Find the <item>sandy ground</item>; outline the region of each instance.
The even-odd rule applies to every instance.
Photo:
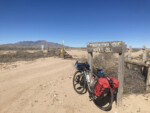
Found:
[[[66,50],[68,54],[72,55],[73,58],[85,58],[83,57],[88,58],[88,55],[86,50],[82,50],[78,49],[77,50],[75,49],[73,50]]]
[[[74,66],[75,60],[66,60],[59,58],[42,58],[37,60],[28,62],[24,61],[15,62],[10,64],[9,63],[2,66],[0,66],[0,113],[106,113],[95,106],[92,101],[89,101],[88,94],[82,95],[77,94],[73,89],[72,82],[73,75],[76,70]],[[124,95],[123,100],[123,105],[121,108],[117,108],[114,101],[111,111],[106,112],[108,113],[150,113],[150,94],[139,94],[137,95],[133,94],[131,95]],[[87,56],[87,52],[80,52],[76,50],[74,51],[69,51],[72,56],[77,57]]]

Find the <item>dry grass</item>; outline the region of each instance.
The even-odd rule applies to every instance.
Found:
[[[41,49],[37,50],[39,49],[36,50],[36,48],[32,49],[32,47],[30,51],[29,47],[28,49],[26,48],[27,49],[22,48],[22,49],[18,47],[16,51],[14,49],[13,52],[12,52],[8,52],[5,54],[1,53],[3,54],[0,54],[0,63],[12,62],[19,61],[27,61],[34,60],[39,58],[48,57],[61,57],[61,49],[59,48],[46,48],[48,49],[43,52],[39,50]],[[64,53],[67,59],[67,57],[69,55],[68,53],[64,51]],[[71,54],[70,57],[68,57],[69,58],[72,58]],[[8,50],[2,50],[4,51],[8,51]],[[33,52],[30,52],[31,50]],[[6,49],[8,49],[7,47]],[[12,50],[9,50],[10,51]]]
[[[51,57],[56,56],[60,57],[61,55],[61,49],[57,49],[59,48],[55,49],[48,49],[47,54],[47,56]]]
[[[19,49],[16,53],[12,53],[4,54],[0,55],[0,63],[11,62],[13,62],[23,60],[23,61],[36,60],[34,59],[45,57],[43,53],[41,51],[32,53],[27,52],[20,50]]]
[[[102,53],[104,54],[100,54],[96,56],[95,57],[93,61],[94,63],[94,67],[96,67],[104,70],[105,73],[109,75],[114,76],[116,79],[117,76],[116,71],[117,73],[117,69],[118,61],[114,54],[110,53]]]
[[[21,61],[29,61],[34,60],[40,58],[47,57],[51,57],[55,56],[60,57],[61,55],[61,49],[59,48],[49,48],[47,52],[48,53],[44,53],[40,51],[34,51],[36,52],[30,53],[32,52],[27,52],[27,50],[38,50],[38,49],[40,50],[40,48],[33,48],[35,47],[29,48],[24,48],[18,47],[17,49],[16,47],[16,52],[12,53],[2,54],[0,54],[0,63],[10,62]],[[129,70],[127,65],[125,65],[125,71],[124,88],[124,93],[140,93],[145,91],[145,76],[143,76],[141,69],[141,67],[135,65],[131,65],[131,67]],[[116,55],[117,54],[109,53],[102,53],[104,54],[100,54],[94,57],[94,61],[93,59],[94,65],[95,67],[103,69],[106,74],[113,77],[117,78],[118,66],[118,59]],[[88,61],[86,57],[83,57],[79,59],[76,59],[80,62],[86,62]],[[9,47],[3,48],[2,49],[0,45],[0,49],[3,50],[1,49],[6,50],[11,48]],[[150,54],[148,54],[149,59],[150,58]],[[12,50],[15,50],[15,48],[12,48]],[[140,55],[140,57],[138,59],[142,57]]]
[[[124,86],[124,93],[140,93],[145,92],[145,77],[142,73],[141,67],[139,66],[133,65],[129,66],[132,68],[129,69],[125,63],[125,69]],[[112,53],[104,53],[99,55],[94,58],[94,66],[100,68],[102,68],[107,75],[112,76],[116,78],[117,78],[118,66],[118,58],[115,57],[117,56]]]
[[[17,46],[12,46],[4,45],[0,45],[0,50],[41,50],[41,47],[31,47]]]
[[[124,86],[124,93],[141,93],[145,92],[145,86],[146,88],[145,79],[146,79],[142,72],[142,67],[134,65],[130,65],[130,70],[127,65],[126,63],[125,65],[125,69]],[[98,68],[103,69],[103,70],[107,75],[112,76],[116,78],[118,78],[118,58],[116,54],[110,53],[102,53],[104,54],[100,54],[96,56],[95,56],[93,60],[94,68]],[[78,59],[80,62],[86,62],[88,61],[87,58],[83,58],[85,57]]]

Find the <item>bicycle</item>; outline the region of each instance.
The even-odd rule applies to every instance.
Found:
[[[94,89],[97,83],[98,78],[103,77],[104,77],[105,74],[103,73],[99,74],[101,75],[99,76],[95,74],[90,71],[90,67],[88,63],[78,63],[78,60],[75,65],[76,65],[77,70],[74,75],[73,78],[73,86],[75,91],[79,94],[84,94],[88,91],[90,99],[92,100],[90,101],[93,101],[96,106],[102,110],[106,111],[110,109],[111,109],[114,97],[113,90],[112,92],[112,88],[107,89],[107,91],[105,91],[105,92],[100,95],[102,96],[97,97],[94,93]],[[101,69],[97,69],[97,70],[102,72],[102,70]],[[90,78],[90,75],[92,75],[92,78]],[[109,97],[108,99],[105,97]],[[77,87],[75,86],[80,85]],[[108,100],[107,101],[107,102],[104,101]]]

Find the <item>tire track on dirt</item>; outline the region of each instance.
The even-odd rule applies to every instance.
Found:
[[[53,81],[56,79],[53,79],[58,77],[52,75],[58,75],[59,77],[59,73],[63,73],[63,71],[68,69],[71,65],[67,65],[70,61],[65,60],[67,61],[62,60],[62,61],[57,62],[55,63],[44,65],[44,67],[40,66],[40,68],[44,68],[40,70],[37,69],[37,71],[38,71],[36,76],[35,76],[31,74],[28,74],[33,76],[35,77],[29,77],[29,78],[22,81],[20,82],[22,83],[17,82],[17,84],[15,84],[16,82],[11,80],[9,80],[8,84],[11,81],[11,84],[9,84],[9,88],[7,87],[9,89],[12,87],[14,88],[12,90],[6,90],[5,93],[3,91],[3,95],[1,91],[0,96],[0,97],[4,97],[5,96],[10,94],[8,93],[14,93],[13,97],[12,97],[5,99],[0,99],[0,100],[4,100],[0,102],[1,103],[0,106],[0,110],[2,110],[1,108],[4,108],[5,105],[5,109],[7,105],[8,106],[7,102],[8,103],[9,103],[9,107],[6,109],[11,109],[10,105],[11,105],[10,103],[15,103],[15,100],[19,100],[17,99],[21,97],[18,94],[17,96],[18,93],[22,95],[22,93],[27,92],[30,90],[33,90],[32,94],[31,92],[31,97],[28,98],[33,98],[37,93],[38,95],[38,92],[34,93],[36,90],[34,87],[34,84],[39,84],[40,82],[38,81],[44,81],[48,79],[52,79]],[[31,88],[25,91],[23,86],[28,86]],[[10,85],[14,83],[16,87],[16,88],[12,85]],[[18,87],[22,87],[21,89],[23,90],[18,89]],[[50,67],[52,69],[50,69],[46,67]],[[17,76],[16,79],[18,79]],[[24,77],[21,78],[24,79]],[[18,83],[19,85],[19,86],[17,85]],[[10,110],[11,112],[13,111],[11,110]],[[15,80],[14,77],[13,79]],[[25,102],[26,103],[29,101]],[[57,69],[56,67],[57,65]],[[21,80],[20,78],[19,80]],[[63,66],[64,65],[66,66]],[[31,72],[32,74],[32,71]],[[4,87],[4,84],[3,85]]]

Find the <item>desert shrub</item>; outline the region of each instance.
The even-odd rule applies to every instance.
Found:
[[[34,59],[45,57],[42,51],[31,53],[25,52],[21,50],[19,50],[15,53],[11,53],[5,54],[0,55],[0,61],[1,63],[10,62],[18,61],[23,60],[27,60],[25,61],[30,60],[36,60]]]
[[[82,56],[81,58],[77,58],[77,61],[81,63],[85,63],[89,61],[88,60],[86,57]]]
[[[0,45],[0,50],[41,50],[41,47],[37,47],[31,46],[32,47],[22,46],[16,46],[4,45]]]
[[[56,56],[60,57],[61,55],[61,49],[57,49],[59,48],[55,49],[48,49],[47,54],[47,56],[52,57],[52,56]]]
[[[141,48],[132,48],[132,49],[133,52],[137,52],[141,50]]]
[[[145,78],[142,73],[141,68],[140,66],[132,65],[131,66],[130,70],[125,63],[125,67],[124,84],[124,93],[140,93],[145,91]],[[118,72],[118,59],[115,54],[111,53],[102,53],[104,54],[100,54],[94,58],[94,67],[100,68],[104,70],[104,71],[107,75],[112,76],[116,78],[117,78]]]
[[[59,48],[50,48],[49,50],[48,48],[47,54],[42,52],[43,51],[38,51],[33,53],[27,52],[25,51],[27,50],[17,49],[16,53],[12,53],[2,54],[0,56],[0,63],[11,62],[23,60],[27,61],[32,60],[34,60],[38,58],[47,57],[51,57],[55,56],[60,57],[61,55],[61,49]],[[70,55],[66,53],[65,53],[65,55]]]
[[[130,65],[130,70],[127,66],[126,64],[125,66],[125,70],[124,85],[124,93],[141,93],[145,91],[146,84],[145,81],[145,77],[142,72],[142,67],[140,66],[134,65]]]
[[[132,57],[132,59],[138,60],[142,60],[143,56],[142,54],[136,57]]]
[[[61,50],[62,49],[58,48],[53,49],[55,48],[51,49],[53,48],[49,49],[48,48],[47,55],[49,57],[51,57],[56,56],[54,57],[58,56],[56,57],[61,57],[61,53],[62,55]],[[64,49],[64,58],[72,58],[71,54],[70,56]]]
[[[44,57],[44,55],[42,51],[40,51],[32,53],[26,52],[20,50],[18,51],[17,51],[14,57],[17,59],[15,60],[20,60],[18,59],[23,60],[34,60],[35,59]]]
[[[1,63],[10,62],[13,60],[14,56],[14,54],[4,54],[0,55],[0,61]]]
[[[98,68],[103,69],[105,73],[114,77],[117,77],[117,66],[118,64],[117,59],[114,54],[110,53],[102,53],[104,54],[100,54],[95,57],[93,61],[94,67]]]

